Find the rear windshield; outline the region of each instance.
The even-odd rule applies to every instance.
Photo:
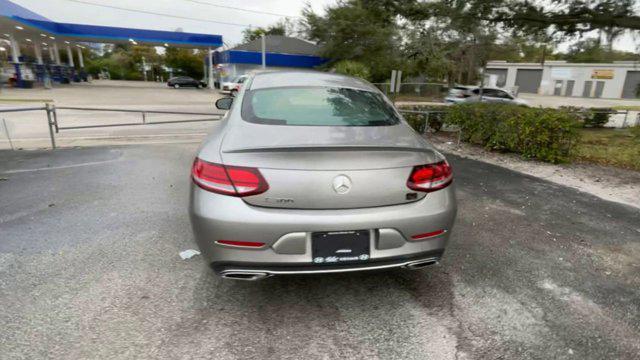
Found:
[[[281,88],[270,88],[247,91],[242,104],[242,116],[246,121],[263,124],[310,126],[385,126],[398,124],[399,120],[391,106],[386,103],[379,93],[346,88],[308,87],[283,87]]]

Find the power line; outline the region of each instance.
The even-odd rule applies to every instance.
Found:
[[[258,14],[263,14],[282,17],[293,18],[297,18],[300,16],[282,14],[278,13],[248,9],[229,6],[210,3],[209,2],[194,0],[184,0],[186,1],[198,4],[227,9],[242,11]]]
[[[99,7],[119,10],[146,14],[181,19],[197,21],[219,24],[249,28],[251,27],[251,25],[218,21],[210,20],[209,19],[195,18],[177,15],[162,13],[160,13],[144,10],[133,9],[115,6],[110,5],[98,4],[86,1],[80,0],[66,0],[66,1]]]

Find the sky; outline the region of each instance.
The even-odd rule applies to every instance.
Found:
[[[225,43],[230,46],[241,43],[243,29],[250,27],[264,27],[273,24],[289,16],[295,22],[308,1],[316,13],[322,13],[326,5],[334,4],[337,0],[169,0],[10,0],[15,3],[55,21],[96,25],[173,31],[177,29],[188,32],[222,35]],[[172,15],[176,17],[162,16],[128,11],[114,8],[132,9]],[[233,7],[269,13],[255,13],[214,6],[213,5]],[[110,6],[109,8],[91,5],[91,3]],[[186,18],[199,19],[192,20]]]
[[[306,3],[310,4],[316,13],[323,13],[323,9],[328,5],[336,4],[336,0],[168,0],[10,0],[16,3],[53,20],[63,22],[81,23],[95,25],[129,27],[172,31],[178,29],[187,32],[204,33],[222,35],[226,45],[233,46],[240,43],[242,39],[242,30],[249,27],[265,27],[287,18],[296,21]],[[637,52],[640,44],[640,37],[635,38],[629,34],[625,34],[614,43],[614,49]],[[132,9],[161,14],[168,14],[174,17],[133,12],[115,8]],[[559,46],[559,51],[565,51],[571,43],[564,43]],[[264,13],[257,13],[227,8],[225,6],[251,10]],[[91,4],[105,5],[110,7],[96,6]]]

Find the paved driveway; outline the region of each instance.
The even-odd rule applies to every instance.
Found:
[[[442,265],[419,271],[398,270],[372,273],[271,278],[261,282],[236,282],[215,277],[200,257],[181,261],[177,252],[195,247],[186,211],[189,167],[197,144],[173,144],[72,149],[49,152],[0,152],[0,313],[0,354],[7,359],[59,358],[156,358],[275,359],[356,358],[405,359],[493,359],[498,358],[637,359],[640,354],[640,210],[607,202],[573,190],[483,163],[452,157],[461,210]]]

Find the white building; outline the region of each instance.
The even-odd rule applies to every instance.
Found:
[[[602,98],[640,98],[640,62],[626,61],[618,61],[611,63],[568,63],[564,61],[546,61],[543,66],[539,63],[509,63],[505,61],[491,61],[487,64],[486,73],[498,76],[496,86],[514,90],[521,93],[534,93],[545,95]]]

